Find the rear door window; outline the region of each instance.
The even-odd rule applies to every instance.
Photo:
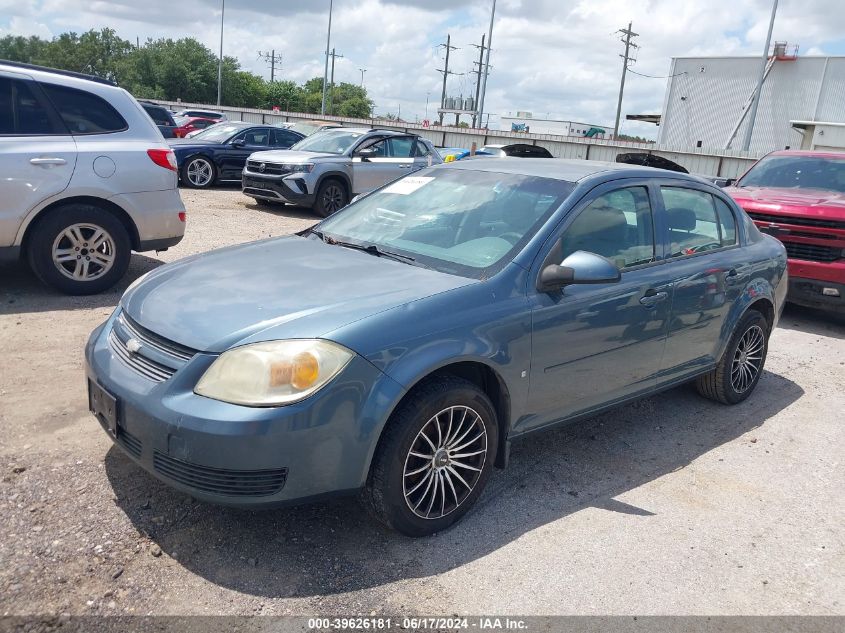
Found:
[[[391,137],[389,140],[391,151],[390,156],[397,158],[402,158],[411,157],[414,150],[415,139],[411,137]]]
[[[106,101],[100,97],[88,92],[69,87],[46,83],[42,83],[41,86],[58,112],[71,134],[78,135],[111,133],[126,130],[128,125],[121,115]]]
[[[712,195],[701,191],[679,187],[660,187],[666,213],[670,244],[670,257],[688,256],[722,247],[722,241],[719,223]]]
[[[0,77],[0,135],[47,135],[68,134],[49,105],[38,94],[37,87],[33,82]]]

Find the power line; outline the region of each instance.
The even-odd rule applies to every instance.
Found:
[[[627,71],[636,75],[647,78],[660,79],[666,79],[688,74],[687,70],[682,72],[664,76],[657,76],[640,73],[631,69],[632,68],[628,67]]]

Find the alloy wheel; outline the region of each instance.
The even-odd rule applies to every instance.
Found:
[[[65,276],[75,281],[92,281],[101,277],[108,273],[114,264],[116,253],[115,242],[111,235],[103,228],[93,224],[79,223],[69,226],[59,233],[53,242],[52,253],[52,259],[57,269]]]
[[[758,325],[753,325],[744,333],[737,346],[731,366],[731,384],[736,393],[744,393],[752,386],[762,366],[765,341],[765,335],[762,328]]]
[[[213,169],[211,164],[205,159],[193,159],[186,169],[188,181],[195,187],[202,187],[206,186],[210,183],[213,176]]]
[[[406,503],[415,515],[424,519],[439,519],[456,510],[471,494],[479,480],[486,460],[488,447],[486,427],[480,415],[474,410],[465,406],[453,406],[442,410],[427,421],[415,438],[406,457],[403,472],[403,490]]]
[[[323,192],[323,207],[330,215],[342,208],[344,199],[344,190],[338,185],[330,184]]]

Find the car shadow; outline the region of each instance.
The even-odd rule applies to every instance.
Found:
[[[515,442],[508,469],[495,471],[476,508],[453,528],[429,538],[411,539],[387,530],[369,518],[355,499],[264,511],[249,511],[218,507],[195,501],[153,479],[113,446],[107,455],[104,465],[118,504],[138,530],[147,535],[186,569],[217,585],[261,597],[308,597],[382,586],[402,579],[426,577],[452,570],[491,553],[531,531],[590,507],[646,519],[656,511],[627,504],[616,497],[690,464],[700,456],[759,427],[804,394],[800,386],[781,376],[765,372],[752,398],[736,407],[726,407],[701,398],[687,385],[614,410],[589,421]]]
[[[829,311],[821,310],[787,303],[783,313],[778,323],[778,328],[803,332],[820,336],[831,337],[845,341],[845,314],[839,314]]]
[[[21,314],[52,311],[85,309],[116,306],[125,289],[140,276],[164,264],[161,260],[145,255],[133,253],[126,273],[116,285],[107,291],[96,295],[80,296],[65,295],[41,282],[24,263],[11,264],[0,268],[0,275],[2,282],[0,289],[0,314]]]
[[[288,204],[269,202],[264,203],[254,202],[248,202],[243,205],[249,209],[255,211],[278,217],[286,217],[313,220],[314,225],[322,220],[312,209]]]

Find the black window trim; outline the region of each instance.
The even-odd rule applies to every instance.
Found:
[[[63,89],[84,93],[98,99],[107,105],[119,118],[123,123],[123,128],[106,131],[82,132],[75,132],[68,130],[68,133],[73,136],[101,136],[125,132],[129,129],[129,125],[124,116],[110,103],[104,98],[92,92],[78,88],[61,84],[51,84],[48,82],[37,82],[42,89],[45,84]],[[43,92],[44,96],[53,107],[60,118],[64,121],[56,105],[44,89]]]
[[[0,80],[6,79],[10,81],[12,89],[14,90],[17,82],[25,82],[28,86],[39,103],[44,109],[55,131],[30,133],[13,132],[8,134],[0,133],[0,138],[9,138],[22,137],[26,138],[37,137],[60,137],[73,136],[47,96],[41,88],[39,82],[26,77],[0,74]]]

